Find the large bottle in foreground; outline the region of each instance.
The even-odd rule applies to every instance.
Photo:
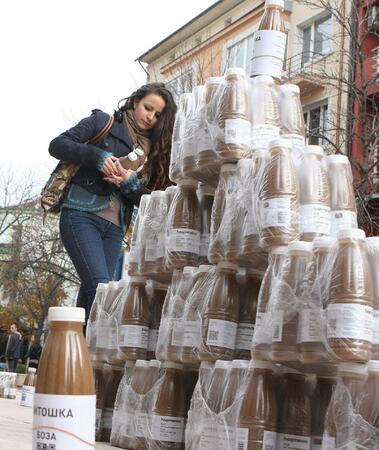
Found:
[[[87,450],[95,447],[95,430],[96,400],[94,380],[88,349],[83,334],[83,325],[85,318],[85,312],[84,308],[62,307],[54,307],[49,309],[48,317],[49,327],[49,334],[41,356],[34,403],[33,432],[33,450],[44,448],[53,448],[57,450]]]

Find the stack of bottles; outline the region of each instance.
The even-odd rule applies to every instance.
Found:
[[[33,407],[35,390],[36,385],[37,381],[37,368],[28,368],[28,372],[26,377],[22,388],[20,406]]]
[[[17,387],[17,375],[16,373],[8,372],[0,372],[0,398],[15,399],[16,399]]]

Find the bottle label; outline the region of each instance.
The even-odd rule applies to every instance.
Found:
[[[33,402],[35,390],[35,387],[33,386],[23,386],[21,396],[21,401],[20,405],[22,406],[29,407],[33,407]]]
[[[157,241],[155,237],[150,238],[146,239],[145,244],[146,245],[145,250],[145,261],[148,262],[154,262],[157,258]]]
[[[159,329],[149,329],[148,345],[147,350],[150,352],[155,352],[158,339]]]
[[[110,350],[114,350],[118,348],[117,335],[118,334],[117,329],[116,327],[110,327],[109,329],[108,344],[107,348]]]
[[[136,413],[135,416],[135,436],[138,437],[147,437],[149,426],[149,415],[145,413]]]
[[[184,333],[183,326],[183,322],[180,320],[174,319],[173,328],[172,326],[171,345],[174,346],[181,346],[183,343],[183,337]]]
[[[349,304],[331,304],[327,306],[327,339],[344,338],[372,342],[373,332],[373,308],[365,305]]]
[[[322,436],[312,436],[311,441],[311,450],[321,450],[322,446]]]
[[[307,205],[300,205],[300,233],[317,233],[322,234],[329,235],[330,231],[330,208],[323,205],[309,204]]]
[[[201,338],[201,326],[200,322],[194,321],[188,321],[188,320],[184,322],[184,327],[183,346],[186,347],[195,348],[199,346]]]
[[[96,396],[97,395],[61,395],[39,394],[36,393],[34,397],[33,434],[33,450],[37,450],[45,448],[88,450],[95,447]]]
[[[101,427],[107,429],[111,429],[112,427],[113,409],[114,408],[105,408],[102,416]]]
[[[325,433],[322,438],[322,443],[321,450],[334,450],[336,449],[336,445],[335,438],[330,436],[329,435]]]
[[[276,450],[277,438],[277,433],[275,432],[264,430],[262,449],[263,450]]]
[[[200,129],[197,136],[197,141],[198,151],[199,153],[205,151],[213,150],[214,147],[212,141],[211,135],[207,126],[204,128]]]
[[[291,223],[291,203],[289,198],[271,198],[263,201],[263,227],[290,227]]]
[[[195,230],[182,228],[184,229],[170,229],[168,237],[168,243],[167,247],[169,252],[184,252],[191,253],[197,255],[199,254],[200,244],[200,232]]]
[[[299,322],[298,343],[309,342],[321,342],[323,341],[321,333],[323,329],[322,320],[322,310],[315,308],[313,309],[305,309],[300,311]]]
[[[213,420],[209,419],[204,421],[200,441],[199,450],[213,450],[217,448],[221,449],[226,448],[234,448],[237,450],[248,450],[248,438],[249,428],[237,428],[224,425],[215,424]]]
[[[352,211],[342,210],[338,210],[340,211],[334,210],[336,211],[331,211],[331,233],[335,235],[341,230],[344,229],[354,228],[358,228],[357,217],[357,213]]]
[[[255,330],[253,338],[253,344],[254,346],[264,344],[270,344],[271,342],[271,329],[266,322],[267,321],[266,317],[268,313],[259,312],[258,311],[256,315]]]
[[[207,338],[206,345],[213,346],[230,349],[235,349],[235,345],[237,332],[237,324],[233,322],[223,320],[215,319],[209,319]]]
[[[238,350],[251,350],[253,341],[254,329],[254,325],[249,323],[240,323],[239,322],[237,331],[236,344],[235,348]]]
[[[254,35],[254,43],[252,55],[252,66],[250,76],[265,75],[269,75],[279,79],[281,78],[286,45],[286,33],[278,31],[268,30],[257,30]]]
[[[152,414],[151,419],[151,430],[152,440],[156,441],[171,442],[178,442],[176,443],[184,442],[185,419],[180,417],[162,416],[156,414]]]
[[[277,450],[310,450],[310,441],[311,441],[310,437],[299,436],[290,434],[278,433],[278,441]]]
[[[205,234],[201,234],[200,243],[200,251],[199,256],[203,257],[207,257],[208,255],[209,246],[210,242],[210,234],[208,233],[203,233]]]
[[[102,422],[102,409],[96,408],[96,413],[95,428],[97,431],[100,430]]]
[[[372,343],[376,345],[379,344],[379,310],[374,310],[373,313],[374,318],[373,333],[373,339]]]
[[[278,310],[271,313],[272,317],[272,341],[275,342],[281,342],[282,340],[283,329],[284,317],[284,311],[282,310]]]
[[[252,145],[251,145],[253,149],[267,149],[270,141],[275,139],[279,137],[280,128],[276,126],[268,125],[254,125],[251,129]]]
[[[149,328],[145,326],[135,325],[120,325],[120,347],[136,347],[144,349],[147,349],[149,333]]]
[[[250,122],[244,119],[225,119],[225,144],[239,145],[250,146],[250,142],[251,126]]]

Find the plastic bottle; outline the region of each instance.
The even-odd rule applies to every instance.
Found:
[[[96,396],[96,410],[95,433],[95,441],[103,441],[103,436],[102,422],[105,406],[105,402],[106,388],[108,381],[111,372],[106,368],[108,365],[104,363],[94,362],[93,365],[93,370],[95,386]]]
[[[251,450],[263,450],[272,448],[276,449],[278,411],[277,402],[275,394],[275,389],[272,363],[258,360],[253,360],[250,364],[247,377],[245,392],[242,398],[242,402],[238,418],[238,427],[246,432],[240,434],[243,436],[247,434],[247,440],[241,448]]]
[[[158,337],[163,305],[165,298],[167,294],[168,286],[164,284],[157,282],[153,280],[151,283],[152,292],[150,298],[149,296],[150,311],[149,334],[147,352],[147,358],[151,360],[155,359],[156,355],[155,354]]]
[[[326,415],[332,395],[334,386],[336,381],[335,377],[330,377],[318,376],[316,387],[311,398],[312,418],[312,430],[311,450],[321,450],[323,436],[325,429],[325,423]]]
[[[106,296],[108,285],[105,283],[99,283],[96,290],[96,295],[91,308],[87,324],[86,335],[86,340],[89,350],[92,361],[96,361],[98,356],[97,351],[97,330],[97,322],[99,317],[99,313],[103,307],[104,300]]]
[[[308,242],[298,241],[294,241],[288,245],[287,257],[282,267],[282,272],[279,276],[279,283],[273,297],[270,300],[269,311],[272,321],[272,334],[271,357],[274,362],[281,363],[297,361],[298,357],[297,342],[297,337],[299,318],[299,314],[302,308],[300,288],[309,262],[312,255],[312,244]]]
[[[119,161],[122,167],[125,169],[136,171],[141,167],[142,167],[146,160],[146,156],[143,150],[139,148],[134,148],[134,150],[127,155],[119,158]]]
[[[120,349],[124,354],[126,360],[146,359],[149,333],[149,326],[150,316],[149,303],[145,288],[146,278],[141,276],[131,277],[122,313],[119,330],[119,343]]]
[[[235,344],[237,332],[239,316],[239,303],[238,288],[236,278],[238,267],[234,264],[226,262],[219,262],[214,275],[214,283],[203,314],[202,335],[203,343],[203,347],[200,353],[200,359],[214,361],[218,359],[223,359],[227,360],[232,359],[235,349]]]
[[[217,360],[215,363],[214,368],[209,384],[209,388],[206,394],[206,401],[208,406],[213,413],[218,414],[222,411],[222,406],[223,396],[229,377],[229,373],[232,366],[232,361]]]
[[[182,365],[170,362],[165,362],[162,366],[163,372],[162,379],[158,387],[152,408],[151,421],[151,435],[154,448],[161,449],[169,448],[173,450],[184,450],[184,437],[186,414],[187,414],[186,407],[185,391],[183,381],[183,369]]]
[[[353,184],[353,178],[350,163],[346,155],[329,155],[327,158],[328,175],[330,190],[331,222],[331,234],[336,235],[341,229],[353,228],[357,228],[357,212]]]
[[[322,362],[330,361],[326,346],[326,337],[324,333],[324,308],[326,305],[325,297],[326,283],[326,277],[328,274],[328,261],[336,241],[334,238],[325,236],[314,239],[313,244],[313,254],[312,259],[308,267],[303,288],[303,299],[304,305],[300,310],[298,334],[298,347],[301,362],[305,364],[318,364]]]
[[[371,359],[373,324],[373,292],[370,268],[367,257],[367,251],[365,245],[365,234],[363,230],[357,229],[348,229],[339,231],[337,236],[338,244],[335,258],[331,267],[329,297],[327,305],[327,341],[336,359],[344,361],[366,362]]]
[[[114,408],[115,401],[118,388],[122,377],[124,372],[122,367],[108,365],[105,367],[105,371],[109,371],[109,373],[106,377],[107,381],[105,389],[104,404],[104,408],[102,416],[101,427],[101,431],[102,439],[106,442],[110,441],[112,427],[112,423]]]
[[[36,368],[28,368],[28,372],[26,377],[22,388],[21,399],[20,405],[22,406],[29,407],[33,407],[33,403],[36,383],[37,379]]]
[[[168,263],[176,268],[182,268],[185,266],[195,265],[198,259],[200,247],[201,220],[199,203],[196,194],[197,182],[189,179],[183,179],[179,184],[172,203],[168,220],[168,232],[167,247]]]
[[[236,161],[242,158],[250,157],[250,144],[251,124],[249,118],[249,110],[248,85],[244,69],[240,68],[230,68],[226,72],[223,88],[220,92],[220,95],[217,106],[216,119],[219,129],[217,145],[216,149],[220,158],[224,161]]]
[[[210,239],[211,217],[213,201],[214,201],[215,189],[208,185],[200,184],[197,192],[201,214],[201,228],[200,243],[199,264],[208,264],[208,254]]]
[[[222,397],[220,411],[224,411],[232,406],[236,399],[237,393],[242,384],[245,380],[245,376],[247,371],[249,367],[249,362],[245,360],[234,359],[231,364],[228,362],[230,366],[229,376],[224,391],[221,391]]]
[[[372,360],[379,360],[379,237],[369,237],[365,239],[368,251],[369,262],[373,284],[373,309],[374,307],[373,316],[373,329],[372,352]]]
[[[257,30],[254,35],[254,44],[252,54],[252,62],[250,76],[267,75],[274,77],[279,83],[281,79],[286,45],[286,36],[284,22],[284,0],[265,0],[265,9]]]
[[[307,393],[306,386],[306,375],[288,368],[285,371],[285,381],[286,385],[279,415],[279,433],[277,444],[277,450],[299,448],[309,450],[311,441],[311,414],[310,399]]]
[[[17,391],[17,384],[16,380],[17,378],[16,373],[12,378],[9,385],[8,394],[8,399],[16,399]]]
[[[287,245],[292,241],[297,239],[299,231],[298,226],[299,190],[297,176],[291,155],[291,145],[289,141],[285,139],[278,139],[270,142],[269,146],[270,150],[269,152],[270,156],[266,166],[263,178],[263,184],[261,187],[260,199],[262,203],[263,210],[262,215],[262,225],[260,245],[265,248],[269,249],[276,246]]]
[[[262,360],[270,360],[270,349],[272,337],[270,320],[267,314],[270,297],[274,284],[281,273],[288,249],[282,245],[281,247],[274,247],[271,251],[269,257],[269,265],[264,275],[259,293],[255,326],[251,355],[253,359]]]
[[[38,370],[38,377],[34,399],[33,434],[33,450],[51,444],[52,432],[55,438],[54,443],[57,448],[69,448],[84,449],[95,445],[96,396],[93,374],[88,350],[83,334],[83,324],[85,320],[85,312],[84,308],[60,307],[51,307],[48,313],[48,319],[50,330],[42,352]]]
[[[379,360],[369,360],[367,367],[367,379],[363,387],[360,398],[359,407],[358,411],[362,416],[366,422],[367,422],[373,427],[378,427],[379,417]]]
[[[330,207],[329,184],[326,170],[323,163],[323,149],[318,146],[310,145],[305,147],[303,159],[298,171],[299,181],[300,203],[299,213],[300,217],[300,231],[301,239],[307,241],[312,241],[315,237],[330,234]]]

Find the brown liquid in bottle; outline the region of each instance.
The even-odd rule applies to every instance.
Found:
[[[211,185],[215,187],[217,186],[218,179],[221,163],[215,150],[215,135],[214,128],[216,121],[216,108],[220,91],[220,87],[223,81],[223,77],[212,77],[207,79],[205,86],[205,115],[203,127],[199,130],[198,145],[198,153],[197,166],[203,177]]]
[[[153,446],[158,449],[184,450],[184,437],[186,414],[187,416],[185,390],[183,380],[183,373],[181,365],[170,362],[165,362],[162,367],[163,373],[161,381],[158,387],[152,409],[151,422],[151,433]]]
[[[262,281],[261,275],[256,273],[253,269],[247,269],[243,283],[239,284],[239,300],[240,306],[238,327],[237,332],[235,358],[250,360],[252,347],[255,322],[257,309],[257,305],[260,288]]]
[[[265,9],[257,30],[254,35],[254,44],[252,54],[252,58],[250,76],[253,77],[259,75],[268,75],[274,77],[278,83],[281,79],[286,45],[286,37],[284,21],[284,0],[266,0]]]
[[[379,271],[379,237],[370,237],[366,239],[368,251],[369,263],[370,266],[373,284],[373,306],[374,310],[373,312],[374,318],[373,323],[372,360],[379,360]]]
[[[300,235],[302,240],[308,241],[312,241],[315,237],[330,234],[330,209],[329,186],[326,169],[325,169],[322,161],[323,157],[323,151],[321,147],[310,145],[304,149],[303,160],[298,171],[300,199],[300,207],[299,211],[300,219]]]
[[[129,287],[128,282],[124,280],[117,281],[115,292],[114,299],[111,305],[108,309],[109,317],[107,325],[108,331],[108,348],[106,362],[113,365],[123,366],[125,362],[125,356],[119,347],[119,317],[124,306],[124,301]]]
[[[153,360],[154,360],[156,356],[155,354],[158,337],[163,305],[167,294],[168,286],[154,281],[153,280],[151,284],[152,292],[150,298],[149,296],[150,312],[149,335],[147,351],[147,358]]]
[[[268,306],[273,285],[275,278],[281,274],[283,265],[287,254],[287,247],[280,247],[272,248],[269,258],[269,265],[264,275],[259,293],[258,300],[257,310],[251,355],[253,359],[262,360],[270,360],[270,349],[272,336],[270,322],[268,315]]]
[[[104,408],[102,418],[101,430],[102,440],[106,442],[110,441],[112,427],[112,423],[114,408],[115,401],[118,388],[122,377],[124,372],[122,367],[118,367],[109,365],[106,365],[104,370],[110,373],[105,375],[107,381],[105,389],[104,404]]]
[[[270,157],[264,173],[260,197],[263,204],[262,230],[261,235],[260,245],[268,249],[277,246],[287,245],[292,241],[298,239],[298,218],[299,192],[297,176],[291,156],[288,140],[279,139],[270,142]]]
[[[232,366],[232,361],[216,360],[214,367],[209,383],[209,387],[206,393],[206,402],[211,411],[218,415],[222,410],[223,394],[227,385],[227,382],[229,378],[229,373]]]
[[[38,370],[38,376],[34,401],[33,436],[33,450],[37,449],[39,445],[50,444],[48,432],[54,432],[56,438],[54,442],[57,448],[87,448],[94,445],[95,439],[95,427],[96,401],[94,379],[88,350],[83,334],[83,325],[85,318],[85,312],[83,308],[55,307],[49,309],[48,319],[50,326],[50,331],[42,352]],[[67,414],[58,414],[63,408]],[[86,411],[85,416],[82,411]]]
[[[203,348],[200,354],[200,360],[216,361],[218,359],[231,360],[235,350],[235,346],[239,316],[239,304],[238,287],[236,279],[236,274],[238,270],[237,266],[231,263],[222,262],[217,265],[214,277],[214,283],[206,306],[204,311],[202,329]]]
[[[212,274],[215,266],[201,265],[198,269],[194,280],[194,284],[192,289],[188,296],[188,300],[185,305],[183,315],[183,341],[180,350],[180,362],[187,366],[196,368],[200,365],[199,353],[201,345],[201,324],[199,319],[200,309],[202,307],[204,300],[212,285]]]
[[[103,434],[102,423],[105,406],[105,402],[106,388],[110,374],[111,374],[110,370],[107,370],[107,364],[95,362],[93,365],[94,380],[95,384],[96,396],[96,411],[95,434],[95,441],[103,441]]]
[[[129,267],[128,274],[131,276],[139,274],[138,269],[139,262],[140,252],[139,248],[141,239],[141,232],[140,228],[142,227],[144,216],[150,200],[150,195],[146,194],[141,196],[140,204],[136,220],[134,224],[131,242],[131,247],[129,257]]]
[[[176,268],[182,268],[185,266],[191,266],[196,265],[199,256],[201,224],[201,219],[199,203],[196,194],[197,182],[189,179],[185,179],[180,182],[171,206],[168,222],[168,240],[167,247],[168,263]]]
[[[300,359],[303,364],[316,364],[328,361],[331,359],[327,352],[325,338],[323,331],[323,321],[324,303],[325,299],[323,294],[325,290],[325,277],[328,260],[332,251],[336,239],[329,237],[320,237],[313,240],[313,256],[306,273],[303,288],[303,295],[304,307],[300,310],[298,336],[298,349],[300,353]]]
[[[214,198],[215,193],[215,189],[210,186],[204,185],[200,185],[197,192],[201,214],[201,230],[200,241],[199,264],[209,264],[208,257],[209,246],[210,240],[211,218],[212,209]]]
[[[275,385],[272,367],[272,363],[254,360],[250,364],[248,371],[245,394],[244,393],[238,419],[238,427],[244,429],[248,429],[248,437],[247,450],[263,450],[271,447],[276,449],[277,427],[277,421],[278,417],[277,406],[277,400],[275,394]]]
[[[329,155],[327,158],[329,184],[330,188],[331,223],[331,231],[335,236],[339,230],[350,228],[357,228],[357,212],[354,192],[352,171],[348,158],[344,155]]]
[[[272,334],[271,357],[274,362],[288,362],[298,360],[297,340],[301,295],[300,290],[306,270],[312,254],[312,244],[307,242],[295,241],[288,245],[288,252],[287,257],[282,267],[282,272],[279,276],[279,290],[270,302],[269,311],[272,321]]]
[[[245,70],[241,68],[231,68],[227,70],[223,88],[220,92],[219,100],[217,105],[216,120],[219,127],[217,145],[216,149],[220,158],[224,161],[236,161],[240,159],[249,157],[250,153],[250,138],[251,124],[249,118],[249,110],[248,87]]]
[[[222,393],[222,399],[221,404],[220,411],[224,411],[228,408],[232,406],[235,401],[238,390],[245,379],[245,376],[249,366],[249,361],[236,359],[232,361],[228,377],[225,388]]]
[[[371,359],[372,337],[373,292],[370,268],[367,257],[367,251],[365,245],[365,234],[363,230],[356,229],[340,230],[337,236],[338,242],[337,252],[331,270],[331,277],[329,295],[327,307],[327,341],[336,359],[344,361],[366,362]]]
[[[311,414],[310,399],[307,392],[306,385],[306,376],[290,369],[286,369],[285,380],[286,386],[283,399],[280,410],[279,417],[279,425],[278,448],[285,448],[292,449],[301,447],[310,449],[311,437]]]
[[[150,316],[149,303],[145,288],[146,281],[145,277],[136,276],[131,277],[129,287],[125,301],[119,328],[119,345],[120,349],[124,354],[126,360],[146,359],[148,341]]]
[[[367,379],[363,387],[361,398],[359,404],[359,412],[366,421],[373,427],[378,427],[379,423],[379,360],[370,360],[367,368],[368,372]],[[371,442],[372,440],[373,436],[371,438]]]
[[[20,405],[23,406],[29,407],[33,407],[33,402],[37,378],[36,369],[34,368],[28,368],[28,372],[26,377],[22,388],[21,399]]]
[[[136,171],[141,167],[142,167],[146,160],[146,156],[143,150],[139,148],[135,148],[134,150],[127,155],[119,158],[119,161],[122,167],[125,169]]]
[[[316,387],[311,398],[312,418],[312,426],[311,428],[312,434],[311,450],[321,449],[322,439],[325,429],[325,423],[326,415],[332,395],[334,386],[336,381],[334,377],[325,377],[321,376],[317,378]]]

